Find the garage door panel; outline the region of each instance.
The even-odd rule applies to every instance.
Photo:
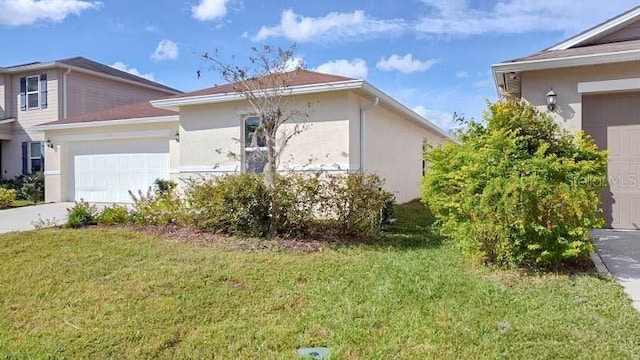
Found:
[[[140,189],[145,193],[157,178],[169,179],[169,164],[168,143],[167,139],[149,139],[135,145],[139,148],[144,148],[145,141],[151,151],[160,148],[166,148],[167,152],[160,153],[152,152],[134,152],[110,153],[99,144],[79,144],[76,149],[76,153],[72,153],[70,159],[73,163],[74,174],[70,174],[74,180],[74,199],[77,201],[81,199],[92,202],[131,202],[130,190],[136,195]],[[118,150],[113,144],[104,144],[107,149]],[[124,143],[121,147],[125,149],[128,145]]]
[[[608,225],[615,228],[640,229],[640,117],[640,93],[623,93],[619,94],[593,95],[583,96],[583,127],[588,134],[593,136],[600,148],[608,150],[608,164],[607,173],[609,185],[608,189],[604,191],[602,198],[604,215]],[[606,133],[606,137],[601,136]]]

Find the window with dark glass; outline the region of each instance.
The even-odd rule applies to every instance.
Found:
[[[262,173],[266,164],[267,158],[266,137],[262,134],[262,130],[260,126],[260,119],[257,117],[249,117],[244,120],[244,170],[248,173]]]

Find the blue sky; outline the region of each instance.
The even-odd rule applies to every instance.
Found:
[[[582,0],[578,6],[574,0],[503,0],[499,1],[445,0],[349,0],[300,1],[208,0],[165,1],[161,0],[85,0],[0,0],[0,40],[10,44],[0,56],[0,66],[81,56],[139,74],[184,91],[195,90],[222,83],[215,73],[208,72],[198,54],[218,49],[221,58],[242,62],[249,56],[251,47],[267,44],[286,48],[296,41],[299,55],[309,69],[365,79],[444,128],[448,128],[453,111],[474,118],[480,117],[486,100],[495,100],[496,96],[490,72],[491,64],[536,52],[639,4],[635,1]],[[204,76],[197,80],[196,71],[201,69]]]

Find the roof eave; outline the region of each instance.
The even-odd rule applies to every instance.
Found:
[[[155,100],[150,101],[152,106],[169,110],[178,111],[181,106],[186,106],[212,104],[236,101],[244,99],[242,95],[238,93],[224,93],[219,94],[192,96],[186,97]],[[350,80],[338,82],[326,83],[308,85],[292,86],[286,95],[302,95],[322,92],[333,91],[348,90],[360,88],[364,82],[363,80]]]
[[[494,76],[495,85],[498,92],[501,84],[499,74],[503,74],[513,72],[518,72],[540,70],[545,70],[572,67],[584,66],[623,62],[636,61],[640,60],[640,50],[629,50],[620,52],[574,56],[568,57],[548,59],[521,61],[502,63],[492,65],[492,69]]]
[[[34,130],[39,131],[64,130],[68,129],[97,127],[110,126],[132,125],[156,123],[179,122],[179,114],[174,115],[170,115],[150,117],[135,118],[116,120],[110,120],[88,121],[63,124],[56,124],[50,125],[44,124],[33,127]]]
[[[0,68],[0,72],[9,73],[17,73],[29,71],[43,70],[53,68],[58,68],[69,69],[78,72],[88,74],[134,85],[150,89],[161,91],[171,95],[177,95],[183,93],[177,89],[171,90],[162,87],[158,87],[151,85],[110,75],[103,73],[82,68],[64,63],[55,61],[52,62],[47,62],[11,68]]]

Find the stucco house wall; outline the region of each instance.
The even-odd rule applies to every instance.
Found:
[[[635,78],[640,78],[640,62],[620,63],[557,69],[530,71],[521,73],[522,98],[546,112],[546,94],[552,87],[557,94],[557,110],[550,113],[559,123],[572,131],[577,131],[583,128],[582,123],[583,113],[582,102],[583,94],[578,91],[578,83]]]

